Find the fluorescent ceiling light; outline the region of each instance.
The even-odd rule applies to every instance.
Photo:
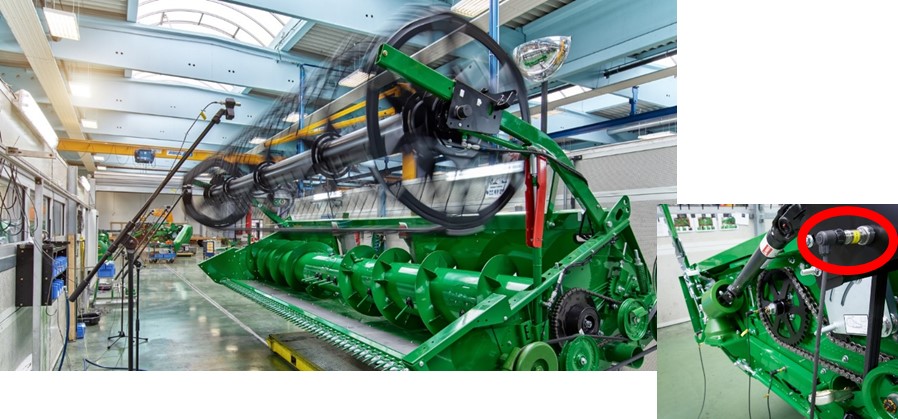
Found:
[[[71,82],[70,81],[69,85],[72,96],[78,97],[89,98],[91,97],[91,93],[89,85],[83,83]]]
[[[638,137],[639,140],[646,140],[662,138],[674,136],[677,134],[671,131],[670,131],[664,131],[660,132],[653,133],[640,135]]]
[[[18,90],[15,93],[17,107],[31,124],[37,132],[51,148],[55,149],[58,144],[58,137],[55,131],[38,105],[29,92],[25,90]]]
[[[289,114],[288,115],[288,116],[284,118],[284,121],[290,123],[297,123],[299,120],[299,115],[297,112],[293,112]]]
[[[327,192],[315,194],[311,197],[313,201],[321,201],[331,199],[336,199],[342,197],[342,191],[336,191],[334,192]]]
[[[101,162],[105,160],[105,157],[100,155],[94,155],[93,157],[94,161]]]
[[[339,85],[351,88],[354,88],[362,84],[372,77],[371,75],[359,69],[358,69],[353,72],[342,79],[338,83]]]
[[[252,139],[248,142],[251,144],[261,144],[267,141],[267,138],[257,137]]]
[[[80,40],[80,33],[76,15],[70,12],[44,7],[43,9],[50,34],[55,37],[76,40]]]
[[[96,167],[98,171],[103,171],[107,170],[107,166],[99,165],[96,166]]]
[[[92,129],[97,129],[98,127],[97,121],[93,120],[83,119],[81,119],[82,126],[85,128]]]
[[[451,7],[451,11],[457,14],[467,17],[475,17],[485,12],[488,8],[488,0],[460,0]]]

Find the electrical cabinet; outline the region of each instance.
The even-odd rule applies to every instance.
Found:
[[[43,245],[41,277],[41,305],[48,305],[52,303],[51,292],[51,284],[53,280],[66,272],[68,259],[66,254],[67,242],[48,242]],[[32,305],[34,245],[30,243],[17,245],[16,254],[16,298],[15,303],[17,307],[28,307]]]

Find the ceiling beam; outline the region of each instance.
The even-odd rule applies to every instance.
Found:
[[[669,77],[676,76],[677,72],[677,65],[669,68],[661,70],[605,85],[586,92],[550,102],[547,106],[547,110],[551,110],[563,106],[583,101],[595,97],[616,92],[625,89]],[[541,111],[541,106],[531,106],[530,111],[531,115],[539,114]]]
[[[238,101],[241,105],[237,110],[236,118],[228,123],[244,125],[251,125],[267,111],[274,101],[269,99],[235,93],[209,90],[188,86],[172,85],[126,78],[92,74],[84,72],[68,72],[69,82],[87,85],[90,90],[90,97],[71,96],[72,104],[81,109],[96,109],[181,118],[193,117],[207,104],[230,97]],[[16,90],[22,88],[29,91],[38,103],[49,102],[30,68],[24,68],[0,66],[0,73]]]
[[[55,112],[59,117],[68,136],[77,139],[83,139],[84,135],[81,130],[79,118],[68,94],[65,80],[54,57],[33,3],[29,0],[5,0],[0,2],[0,10],[12,33],[35,73],[44,91],[49,98]],[[79,157],[90,172],[95,170],[92,158],[88,155],[82,153]]]
[[[286,25],[279,35],[279,39],[274,46],[277,50],[285,52],[290,50],[314,27],[315,23],[309,21],[298,19],[294,19],[288,23],[289,29]]]
[[[194,118],[177,118],[122,112],[102,110],[91,110],[83,112],[85,119],[97,121],[97,128],[84,128],[84,133],[124,136],[129,136],[138,138],[174,141],[179,143],[186,140],[188,144],[205,128],[209,121],[198,120],[191,129]],[[214,127],[204,139],[204,144],[210,144],[219,145],[226,144],[238,137],[246,127],[224,121]],[[214,112],[209,112],[209,117]]]
[[[239,43],[222,38],[90,16],[80,15],[79,20],[81,39],[77,41],[63,40],[53,43],[51,56],[62,60],[156,73],[281,92],[291,92],[298,86],[299,64],[321,64],[319,59]],[[0,51],[21,52],[20,46],[14,42],[4,42],[7,28],[0,23]]]
[[[137,21],[137,13],[139,4],[139,0],[127,0],[127,5],[126,20],[133,23]]]
[[[646,49],[677,40],[677,0],[630,0],[632,1],[598,2],[575,1],[523,27],[523,31],[529,40],[546,36],[561,35],[571,36],[572,40],[570,52],[564,64],[552,78],[558,80],[565,80],[584,72],[594,72],[597,80],[600,74],[600,70],[624,63],[629,55],[641,52]]]

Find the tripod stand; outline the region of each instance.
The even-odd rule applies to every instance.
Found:
[[[126,332],[124,331],[125,307],[125,294],[124,291],[120,294],[120,327],[117,334],[108,337],[106,341],[113,341],[108,344],[107,349],[109,349],[117,343],[121,339],[127,336]],[[137,275],[137,302],[136,307],[137,307],[135,315],[138,316],[138,326],[139,324],[140,278],[140,269],[142,265],[139,259],[135,262],[138,274]],[[130,268],[123,254],[123,260],[125,267],[122,272],[123,273]],[[148,342],[148,338],[142,338],[138,336],[135,338],[139,343]],[[124,279],[120,274],[119,279],[121,285],[121,289],[125,290]],[[129,295],[135,291],[131,288],[127,288]]]

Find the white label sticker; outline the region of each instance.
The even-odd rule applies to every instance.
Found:
[[[779,254],[780,250],[776,249],[769,245],[766,239],[766,234],[762,239],[759,245],[759,250],[768,258],[772,258]]]
[[[846,333],[854,335],[865,335],[867,332],[867,315],[843,315],[845,325]]]

